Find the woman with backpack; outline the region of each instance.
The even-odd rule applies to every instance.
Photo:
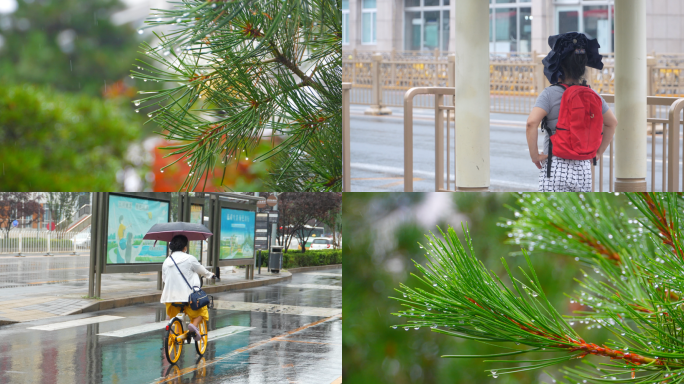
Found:
[[[549,37],[549,44],[552,50],[543,61],[545,75],[552,85],[540,93],[533,109],[528,118],[526,131],[528,145],[532,162],[540,169],[539,184],[539,192],[590,192],[592,187],[591,164],[601,156],[612,141],[617,124],[617,120],[605,101],[599,94],[586,85],[584,77],[587,66],[598,69],[603,69],[602,58],[598,51],[599,45],[596,39],[591,39],[583,33],[570,32]],[[546,134],[543,151],[539,153],[537,142],[539,123]]]

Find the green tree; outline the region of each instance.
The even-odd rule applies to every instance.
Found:
[[[63,220],[67,220],[67,226],[72,218],[74,211],[78,208],[74,206],[79,198],[80,193],[76,192],[45,192],[46,208],[50,211],[53,222],[56,224]],[[67,227],[61,228],[63,231]]]
[[[680,383],[683,379],[684,342],[682,302],[684,250],[681,233],[684,199],[676,194],[627,194],[628,200],[605,194],[523,194],[514,213],[518,220],[504,223],[513,242],[522,246],[526,265],[515,272],[502,257],[505,272],[502,277],[486,268],[478,258],[469,235],[463,244],[452,228],[439,236],[431,235],[423,245],[429,255],[427,263],[417,265],[419,282],[412,288],[403,284],[397,299],[403,306],[401,327],[431,328],[435,332],[499,347],[497,352],[484,355],[467,354],[443,356],[453,358],[503,358],[484,361],[498,365],[487,370],[492,378],[564,364],[560,376],[550,374],[555,382],[574,383],[597,382]],[[579,307],[571,316],[563,316],[550,301],[534,262],[527,253],[535,249],[548,250],[554,253],[571,257],[582,266],[584,279],[577,279],[579,286],[567,299]],[[606,340],[596,337],[590,330],[601,327],[613,335]],[[542,351],[553,354],[550,358],[517,357]]]
[[[206,1],[193,0],[177,3],[172,10],[157,10],[148,22],[151,26],[174,25],[175,30],[161,37],[158,47],[142,46],[149,59],[131,74],[138,79],[166,82],[168,87],[135,102],[163,129],[163,136],[180,144],[168,147],[171,155],[183,154],[179,159],[190,164],[192,168],[182,188],[194,189],[203,178],[227,160],[245,158],[255,162],[272,158],[271,178],[267,182],[267,189],[277,191],[337,191],[341,190],[341,50],[341,16],[339,0],[308,0],[278,1],[266,0]],[[274,149],[254,159],[254,148],[263,140],[271,140]]]
[[[2,156],[2,172],[0,176],[0,189],[15,191],[116,190],[121,188],[116,179],[116,173],[127,165],[124,156],[131,142],[138,139],[139,132],[125,106],[121,106],[117,100],[102,100],[82,95],[74,95],[57,92],[47,88],[26,85],[0,87],[0,152]]]
[[[128,75],[130,64],[137,57],[138,34],[128,25],[115,26],[110,20],[111,15],[117,11],[124,9],[124,5],[118,0],[44,0],[36,1],[18,0],[18,9],[10,15],[0,15],[0,33],[4,38],[4,43],[0,50],[0,78],[2,82],[48,84],[60,90],[84,92],[93,95],[100,95],[106,84],[110,85]]]

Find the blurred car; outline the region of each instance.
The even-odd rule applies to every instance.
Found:
[[[322,237],[320,238],[315,238],[308,249],[312,250],[331,249],[333,248],[333,238]]]
[[[89,232],[84,232],[86,233],[79,233],[72,238],[71,240],[77,248],[78,247],[83,247],[87,248],[90,247],[90,239],[91,237]]]

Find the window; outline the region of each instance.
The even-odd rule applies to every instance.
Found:
[[[349,0],[343,0],[342,3],[342,44],[349,44]]]
[[[313,244],[330,244],[330,240],[324,239],[315,239],[313,242]]]
[[[490,52],[499,53],[522,52],[531,52],[532,21],[531,8],[528,1],[524,0],[493,0],[490,5]]]
[[[406,50],[433,50],[438,49],[443,51],[447,51],[449,47],[450,15],[450,0],[404,0],[405,9],[404,28],[404,46]]]
[[[363,27],[362,36],[362,44],[376,44],[376,16],[377,12],[376,7],[376,0],[362,0],[362,29]]]
[[[598,40],[600,47],[599,52],[604,53],[612,52],[614,44],[614,6],[606,1],[590,1],[586,0],[575,6],[556,6],[556,33],[565,33],[575,31],[583,32]],[[597,3],[605,3],[602,5],[597,5]]]

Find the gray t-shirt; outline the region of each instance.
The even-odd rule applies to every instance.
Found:
[[[556,86],[550,86],[543,90],[539,96],[534,106],[541,108],[547,112],[547,120],[549,129],[555,132],[557,122],[558,122],[561,100],[564,92],[563,88]],[[548,150],[550,141],[550,137],[549,132],[545,132],[544,148],[543,153],[548,154]],[[609,107],[605,100],[600,95],[602,102],[602,113],[605,114],[609,109]]]

